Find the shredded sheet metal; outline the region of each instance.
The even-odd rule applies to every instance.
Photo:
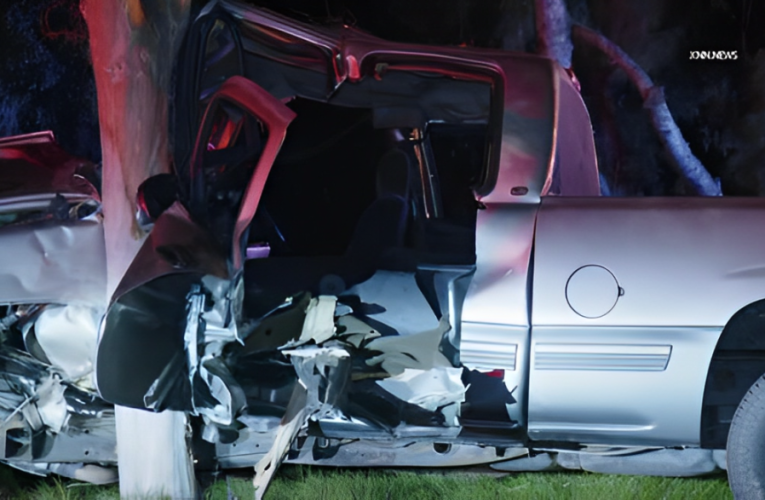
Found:
[[[13,420],[15,415],[20,414],[32,430],[39,430],[45,426],[55,433],[60,432],[67,418],[67,405],[64,395],[65,388],[62,384],[61,374],[22,351],[4,345],[0,350],[0,371],[3,375],[0,380],[0,431],[4,430],[5,424]]]
[[[431,412],[440,412],[444,417],[444,429],[458,430],[460,405],[464,402],[467,388],[462,381],[463,367],[455,367],[439,348],[452,330],[448,315],[444,315],[433,328],[393,335],[383,335],[345,304],[338,304],[336,296],[321,296],[312,299],[307,307],[300,337],[283,345],[280,349],[282,354],[289,357],[295,369],[298,379],[286,413],[279,426],[270,450],[256,465],[253,483],[256,488],[256,498],[262,498],[275,471],[287,454],[292,443],[309,421],[320,421],[324,418],[342,417],[339,403],[346,394],[351,378],[351,352],[362,351],[375,354],[365,361],[370,368],[377,366],[386,378],[376,381],[377,385],[396,398]]]
[[[64,396],[65,389],[58,374],[54,374],[49,378],[44,379],[37,389],[37,401],[35,405],[39,414],[42,424],[52,431],[56,433],[60,432],[67,418],[67,405]]]
[[[298,340],[294,345],[302,345],[312,340],[317,344],[327,341],[334,335],[335,331],[334,317],[337,298],[333,296],[327,296],[323,295],[311,299],[306,311],[306,315],[301,334]]]
[[[190,288],[184,300],[176,303],[182,306],[185,301],[185,311],[181,319],[182,308],[178,307],[176,320],[165,322],[166,328],[156,328],[156,323],[150,320],[170,316],[167,310],[159,308],[149,320],[139,324],[161,335],[167,333],[166,329],[185,324],[182,339],[183,350],[170,349],[171,355],[159,374],[151,383],[142,398],[143,406],[154,411],[172,410],[188,412],[195,416],[203,416],[209,422],[224,426],[232,425],[236,417],[246,406],[246,398],[243,391],[232,375],[223,359],[223,350],[226,345],[235,342],[241,343],[230,298],[230,288],[226,287],[231,282],[207,276],[204,286],[194,281],[182,283]],[[130,377],[113,376],[118,385],[131,382]],[[151,348],[155,340],[151,335],[143,345]],[[103,395],[105,376],[99,380]],[[137,350],[133,356],[140,357],[143,353]],[[132,331],[125,330],[125,335],[136,334]],[[119,385],[113,394],[121,394]],[[157,300],[156,294],[148,299]],[[133,311],[128,306],[127,315]],[[142,289],[134,289],[130,294]]]
[[[403,336],[388,336],[376,338],[367,344],[366,349],[370,351],[378,351],[382,353],[367,360],[369,366],[380,364],[383,370],[394,376],[403,373],[407,368],[416,369],[429,369],[435,367],[451,367],[452,365],[449,361],[441,352],[439,348],[444,337],[452,329],[448,319],[445,315],[440,321],[437,327],[431,330]]]
[[[381,336],[381,333],[363,321],[349,314],[338,317],[336,322],[338,329],[337,338],[352,345],[357,348],[361,348],[364,342]]]
[[[107,467],[85,464],[89,462],[97,462],[102,465],[115,464],[117,460],[114,416],[110,406],[99,400],[92,394],[76,387],[65,380],[62,372],[34,358],[28,353],[3,344],[0,351],[0,460],[12,466],[34,474],[43,475],[54,473],[98,484],[116,481],[116,471]]]
[[[224,344],[235,341],[241,342],[234,322],[225,325],[221,316],[231,317],[227,314],[222,314],[213,307],[208,312],[206,297],[199,285],[194,285],[188,296],[186,329],[184,333],[184,341],[192,407],[195,415],[201,415],[208,421],[225,426],[231,426],[238,413],[245,407],[246,399],[243,392],[220,357]],[[198,402],[196,396],[200,394],[204,396]],[[217,300],[224,303],[231,304],[229,300]]]
[[[308,346],[282,352],[290,357],[298,375],[298,380],[284,416],[277,430],[275,439],[270,450],[255,466],[255,475],[252,483],[256,489],[255,498],[261,500],[274,473],[283,460],[300,429],[312,418],[318,418],[332,411],[341,388],[337,387],[344,375],[342,368],[345,361],[349,361],[350,355],[344,348],[335,346],[327,347]]]
[[[459,422],[455,413],[457,405],[465,401],[465,394],[467,389],[462,382],[462,368],[446,367],[438,367],[427,370],[406,368],[401,374],[377,381],[376,383],[388,392],[400,399],[434,412],[445,407],[449,407],[446,423],[451,426],[458,426]]]
[[[255,500],[261,500],[265,494],[269,484],[278,467],[286,455],[293,441],[301,428],[307,421],[312,409],[307,406],[307,389],[301,384],[297,384],[294,390],[285,414],[276,432],[274,441],[268,452],[254,467],[255,473],[253,480],[253,485],[255,489]]]
[[[166,398],[188,396],[175,394],[172,382],[178,377],[191,389],[189,413],[203,417],[202,439],[217,445],[225,432],[230,433],[247,404],[244,390],[233,377],[226,360],[231,353],[226,347],[241,343],[241,352],[266,356],[275,364],[289,359],[297,378],[285,414],[278,425],[258,432],[268,432],[272,439],[262,441],[262,451],[248,455],[261,457],[255,466],[256,498],[262,498],[275,471],[285,458],[297,436],[307,433],[309,421],[318,425],[330,421],[341,427],[353,424],[353,415],[345,415],[349,394],[360,396],[357,402],[384,395],[391,408],[406,407],[400,414],[400,421],[384,424],[379,430],[389,438],[401,437],[404,428],[418,437],[454,437],[460,431],[459,412],[468,390],[462,380],[463,368],[456,366],[442,351],[453,331],[448,314],[438,315],[428,308],[429,319],[400,332],[381,318],[388,306],[355,299],[338,302],[338,297],[326,295],[289,300],[281,307],[238,332],[237,325],[238,312],[232,309],[237,291],[226,286],[230,281],[206,276],[201,282],[190,285],[184,314],[183,351],[164,369],[144,397],[144,402],[160,401]],[[181,447],[174,436],[166,446]],[[258,421],[256,427],[260,430],[266,423]]]

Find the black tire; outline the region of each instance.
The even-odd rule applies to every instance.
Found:
[[[729,432],[727,444],[727,467],[730,486],[736,500],[765,500],[765,375],[755,382],[747,392],[738,407],[734,415]]]

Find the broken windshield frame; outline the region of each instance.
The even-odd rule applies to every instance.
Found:
[[[201,175],[206,166],[222,166],[227,162],[249,162],[254,164],[238,182],[246,186],[235,206],[235,218],[217,238],[226,250],[231,249],[231,266],[233,271],[240,270],[243,260],[242,236],[255,214],[267,177],[285,136],[287,126],[295,116],[287,107],[256,84],[242,77],[235,76],[228,79],[215,94],[205,113],[195,144],[191,165],[190,209],[192,214],[203,222],[212,223],[205,207],[209,196],[206,175]],[[228,117],[229,123],[217,122],[219,110],[224,110]],[[237,143],[241,131],[243,134],[244,144]],[[215,144],[210,148],[211,140],[216,133]],[[234,156],[227,158],[225,152],[232,152]],[[225,146],[222,150],[214,151],[218,146]],[[238,124],[235,116],[241,112]],[[214,159],[219,151],[221,157]],[[226,148],[233,143],[234,148]]]

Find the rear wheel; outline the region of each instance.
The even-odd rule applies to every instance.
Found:
[[[741,500],[765,500],[765,375],[757,380],[747,392],[738,407],[731,424],[727,445],[727,459],[729,483],[736,499]]]

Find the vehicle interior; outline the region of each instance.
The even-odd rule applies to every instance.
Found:
[[[268,258],[249,259],[245,264],[247,312],[258,316],[294,293],[308,291],[314,294],[338,294],[370,277],[379,269],[412,273],[420,264],[471,265],[475,263],[475,222],[478,204],[470,187],[484,163],[485,125],[451,125],[435,123],[424,129],[396,127],[375,128],[373,109],[336,106],[297,97],[289,105],[297,114],[269,177],[248,237],[249,244],[268,248]]]
[[[423,127],[376,127],[373,108],[339,106],[297,97],[287,104],[296,114],[276,162],[272,168],[255,217],[249,229],[248,246],[268,251],[245,261],[245,315],[258,325],[249,333],[234,365],[233,374],[248,394],[248,408],[253,414],[279,416],[290,396],[296,373],[289,361],[276,351],[302,327],[308,296],[333,295],[352,310],[354,317],[383,335],[416,337],[437,329],[449,306],[443,297],[447,289],[456,288],[455,300],[460,305],[475,264],[475,231],[478,206],[472,187],[484,169],[487,141],[485,124],[430,123]],[[444,416],[394,398],[375,383],[375,377],[350,383],[342,409],[346,413],[387,429],[400,424],[445,427]],[[379,372],[381,368],[364,365],[367,355],[360,353],[353,372]],[[459,366],[456,344],[439,348],[450,355],[449,366]],[[294,307],[279,308],[289,299]]]
[[[281,417],[297,377],[290,360],[278,350],[302,329],[310,296],[336,296],[338,308],[348,310],[346,324],[360,325],[383,338],[396,339],[389,357],[415,360],[414,367],[424,370],[459,369],[459,314],[476,262],[476,218],[480,204],[474,195],[489,176],[491,86],[485,82],[452,77],[442,72],[395,70],[385,62],[375,66],[374,74],[333,86],[322,51],[288,35],[274,39],[244,24],[239,26],[243,41],[242,64],[205,63],[197,94],[200,105],[209,99],[213,73],[223,79],[230,74],[242,74],[284,103],[296,114],[267,180],[256,213],[247,233],[247,258],[244,264],[244,346],[232,345],[229,353],[233,376],[247,393],[248,414]],[[377,363],[363,341],[354,352],[351,378],[339,406],[343,413],[387,429],[405,425],[444,428],[456,425],[448,413],[429,411],[387,393],[376,382],[386,377],[385,352]],[[484,375],[465,372],[462,385],[482,386]],[[467,403],[478,415],[487,413],[473,390]],[[226,43],[219,44],[227,54],[236,44],[224,28]],[[502,398],[496,398],[500,421],[508,418]],[[347,420],[341,434],[353,435],[353,426]]]

